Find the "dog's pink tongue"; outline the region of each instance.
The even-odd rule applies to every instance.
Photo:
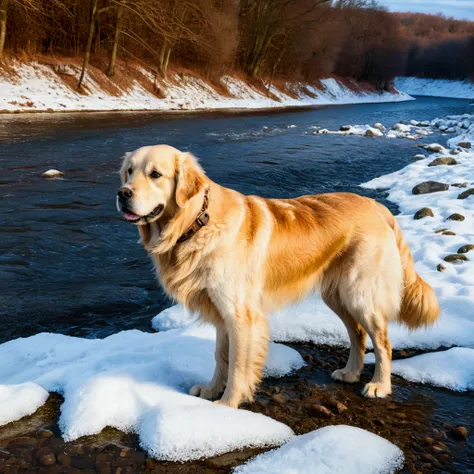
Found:
[[[127,210],[125,211],[124,212],[124,216],[126,220],[133,221],[139,218],[139,216]]]

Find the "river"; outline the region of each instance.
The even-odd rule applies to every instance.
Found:
[[[122,154],[143,145],[166,143],[195,153],[212,180],[243,192],[271,197],[285,197],[333,191],[352,191],[376,197],[396,212],[394,206],[384,201],[384,194],[364,190],[357,185],[374,177],[399,169],[411,161],[415,151],[413,141],[404,139],[371,139],[355,136],[313,135],[310,127],[319,126],[337,130],[341,124],[359,124],[379,122],[389,126],[401,120],[433,118],[450,113],[469,112],[469,101],[429,98],[410,102],[331,107],[301,110],[249,113],[168,114],[122,113],[3,116],[0,120],[0,159],[2,170],[0,181],[1,210],[0,261],[0,316],[2,323],[0,342],[46,330],[87,337],[102,337],[122,329],[131,328],[150,330],[150,318],[170,304],[157,285],[148,259],[137,241],[136,228],[123,222],[116,210],[115,197],[119,182],[118,171]],[[66,173],[63,180],[49,180],[39,177],[48,168],[56,168]]]

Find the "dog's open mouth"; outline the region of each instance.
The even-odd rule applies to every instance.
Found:
[[[164,206],[163,204],[160,204],[150,213],[144,216],[140,216],[134,213],[125,207],[122,207],[122,211],[124,216],[127,221],[134,223],[140,221],[145,221],[145,222],[155,217],[160,214],[163,210]]]

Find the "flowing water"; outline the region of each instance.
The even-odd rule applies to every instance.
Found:
[[[77,336],[102,337],[122,329],[131,328],[150,330],[150,318],[171,304],[156,284],[150,262],[138,243],[136,228],[122,220],[115,207],[115,198],[119,183],[118,171],[122,154],[143,145],[167,143],[196,154],[210,177],[219,183],[249,194],[258,194],[269,197],[286,197],[333,191],[352,191],[372,196],[384,202],[384,193],[364,190],[357,185],[376,176],[397,170],[409,163],[416,152],[414,141],[403,139],[373,139],[353,136],[311,135],[313,125],[337,130],[341,124],[360,124],[380,122],[390,126],[400,120],[429,119],[449,113],[469,112],[468,100],[422,99],[413,102],[332,107],[295,111],[236,114],[175,114],[123,113],[2,116],[0,120],[0,194],[2,205],[0,209],[0,342],[42,331],[53,331]],[[66,173],[63,180],[48,180],[39,176],[49,168],[56,168]],[[434,136],[424,140],[435,141],[442,138]],[[395,212],[395,206],[385,202]]]
[[[473,112],[466,100],[424,98],[411,102],[252,113],[164,114],[124,113],[0,116],[0,129],[0,342],[45,331],[49,331],[84,337],[103,337],[120,330],[134,328],[151,331],[150,318],[171,304],[159,288],[150,262],[138,241],[137,229],[123,220],[116,210],[115,198],[120,182],[118,172],[122,154],[144,145],[166,143],[195,153],[212,180],[243,192],[271,197],[292,197],[304,194],[337,191],[357,192],[378,199],[396,213],[396,206],[386,201],[384,192],[361,189],[359,184],[380,175],[397,170],[408,164],[419,151],[412,140],[312,134],[314,125],[337,131],[340,125],[381,122],[388,127],[401,120],[429,120],[442,115]],[[264,381],[259,402],[250,407],[287,422],[297,433],[313,429],[319,424],[309,426],[297,400],[322,396],[317,387],[327,387],[339,401],[353,400],[348,412],[337,420],[377,431],[404,447],[409,461],[429,472],[473,472],[474,444],[448,444],[452,454],[439,464],[424,458],[423,436],[435,436],[450,424],[464,424],[471,432],[474,426],[472,393],[462,394],[406,382],[395,377],[394,412],[382,404],[363,401],[351,386],[330,383],[329,372],[342,362],[334,359],[341,351],[304,346],[294,346],[308,357],[308,368],[270,388],[271,381]],[[49,403],[56,407],[43,421],[41,408],[33,418],[0,428],[0,440],[29,431],[35,426],[51,426],[57,433],[57,403],[52,396]],[[280,409],[272,401],[272,389],[294,393],[296,403]],[[65,179],[49,180],[39,176],[50,167],[65,172]],[[421,142],[445,142],[446,138],[435,133]],[[175,472],[171,462],[161,471]],[[114,443],[113,436],[106,433],[107,442]],[[229,472],[217,469],[206,472]],[[409,419],[405,425],[401,415]]]

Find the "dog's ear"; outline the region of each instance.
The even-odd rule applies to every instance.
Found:
[[[194,156],[189,153],[180,153],[176,158],[176,202],[179,207],[184,208],[189,199],[190,199],[201,191],[205,182],[204,178],[205,174]]]
[[[122,158],[122,162],[120,171],[120,175],[122,183],[123,184],[127,183],[128,171],[129,163],[132,152],[126,152]]]

